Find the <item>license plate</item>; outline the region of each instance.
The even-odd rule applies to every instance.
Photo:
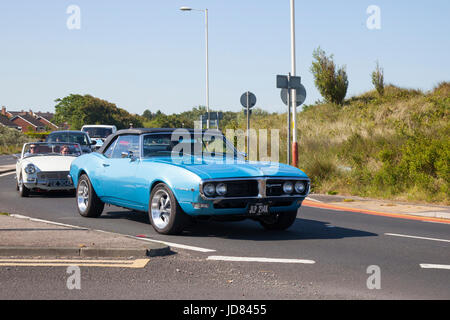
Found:
[[[261,215],[265,215],[269,214],[269,205],[267,204],[250,204],[248,209],[248,213],[251,215],[255,215],[257,216]]]

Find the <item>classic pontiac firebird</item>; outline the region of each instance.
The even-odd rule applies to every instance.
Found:
[[[76,196],[77,206],[79,214],[85,217],[100,217],[106,203],[138,211],[148,212],[151,224],[156,231],[163,234],[179,234],[190,220],[197,218],[212,218],[236,220],[249,218],[258,221],[264,228],[272,230],[285,230],[295,222],[298,209],[309,191],[310,181],[304,172],[294,167],[278,163],[246,161],[243,156],[219,131],[215,132],[189,129],[144,128],[119,130],[108,138],[100,149],[96,152],[80,156],[72,162],[69,177],[77,187]]]

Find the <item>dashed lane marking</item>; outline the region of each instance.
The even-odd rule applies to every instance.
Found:
[[[426,237],[414,236],[410,235],[406,235],[390,233],[385,233],[385,235],[392,236],[401,237],[417,239],[426,240],[436,241],[445,242],[450,242],[450,240],[444,239],[432,238]]]
[[[316,262],[312,260],[296,259],[282,259],[274,258],[252,257],[246,257],[224,256],[208,256],[207,260],[223,261],[244,262],[254,262],[275,263],[296,263],[309,264],[313,264]]]

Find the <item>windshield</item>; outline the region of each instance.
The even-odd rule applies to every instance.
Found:
[[[111,128],[99,127],[85,127],[81,130],[84,132],[88,133],[91,138],[105,138],[112,134],[112,130]]]
[[[23,158],[35,156],[59,155],[62,156],[79,156],[81,153],[81,148],[79,144],[71,143],[44,143],[38,142],[40,143],[28,143],[24,145],[22,155]]]
[[[169,156],[173,153],[191,154],[200,156],[204,155],[209,156],[214,156],[225,155],[235,157],[237,156],[237,152],[233,145],[225,139],[223,135],[219,133],[216,135],[207,134],[197,135],[186,133],[188,134],[157,133],[159,134],[148,134],[143,137],[143,157],[145,158],[157,156]]]
[[[89,143],[88,138],[86,134],[82,132],[58,132],[56,133],[51,133],[48,137],[46,141],[47,142],[62,142],[77,143],[81,145],[88,145]]]

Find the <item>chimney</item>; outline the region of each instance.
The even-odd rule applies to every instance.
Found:
[[[6,116],[6,107],[4,106],[2,106],[1,110],[1,114],[5,116]]]

